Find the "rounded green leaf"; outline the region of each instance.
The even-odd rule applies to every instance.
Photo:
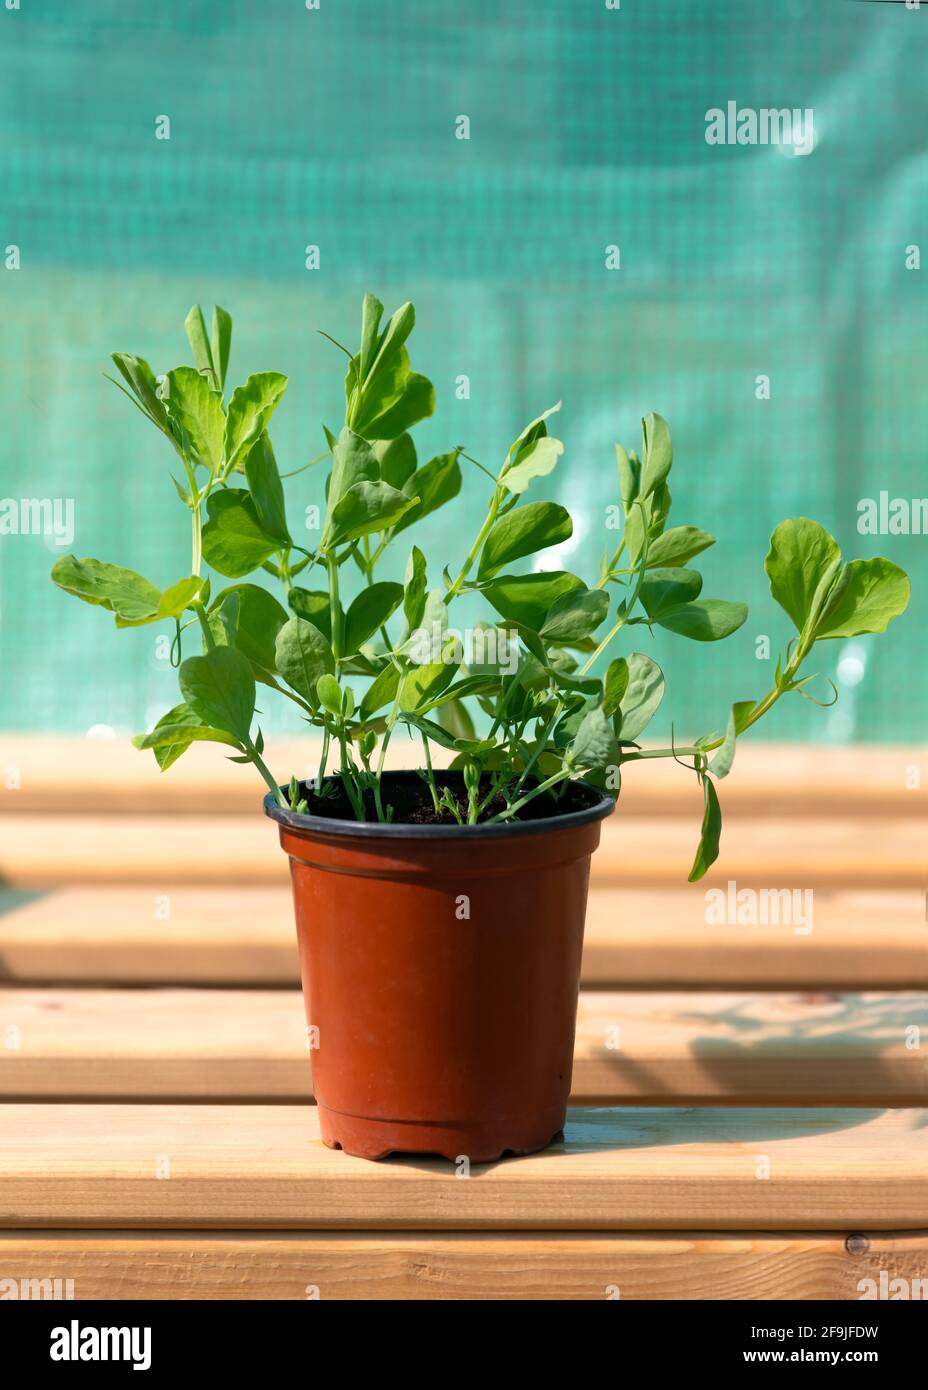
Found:
[[[648,552],[647,568],[660,567],[669,568],[684,565],[691,559],[715,544],[715,538],[707,532],[696,527],[682,526],[670,529],[651,541]]]
[[[287,623],[289,615],[279,602],[266,590],[254,584],[241,584],[227,588],[216,596],[210,611],[222,615],[228,644],[236,647],[251,663],[256,678],[270,684],[276,670],[275,642],[280,629]]]
[[[328,539],[329,544],[342,543],[391,527],[417,503],[415,499],[381,481],[361,481],[354,484],[334,507],[332,514],[332,524]]]
[[[540,637],[546,641],[569,643],[588,637],[605,618],[609,608],[610,598],[604,590],[585,590],[564,594],[554,602],[540,631]]]
[[[396,666],[390,661],[375,678],[361,700],[360,709],[361,718],[366,720],[376,711],[393,702],[395,698],[399,682],[399,673]]]
[[[693,640],[704,641],[715,641],[725,638],[741,627],[748,615],[747,604],[714,599],[699,599],[664,611],[657,620],[660,626]]]
[[[361,591],[351,604],[346,615],[344,629],[345,654],[355,653],[389,618],[403,601],[404,589],[401,584],[390,582],[378,582]]]
[[[664,692],[664,678],[660,667],[646,655],[639,653],[631,653],[626,660],[628,673],[625,691],[621,698],[619,712],[616,718],[618,733],[623,741],[635,742],[647,726],[661,703]]]
[[[479,563],[479,577],[492,578],[505,566],[513,561],[567,540],[572,534],[572,520],[565,508],[556,503],[541,501],[518,507],[495,523],[485,542]]]
[[[91,604],[101,606],[129,622],[150,620],[156,616],[162,599],[161,591],[138,573],[91,558],[79,559],[72,555],[60,557],[50,573],[54,583],[67,592]]]
[[[659,620],[663,612],[696,599],[700,593],[703,581],[700,572],[680,567],[649,570],[641,585],[640,600],[651,621]]]
[[[521,622],[535,631],[540,630],[552,605],[566,594],[585,590],[584,582],[577,576],[567,571],[543,571],[524,575],[500,575],[482,591],[501,617]]]
[[[224,489],[210,495],[207,502],[208,520],[203,529],[202,544],[204,559],[216,570],[227,577],[240,578],[258,568],[280,548],[281,542],[266,532],[260,523],[253,499],[247,491],[240,489]]]
[[[221,398],[211,385],[208,379],[193,367],[181,366],[167,373],[167,392],[165,403],[168,413],[182,431],[184,449],[214,474],[218,473],[222,465],[223,443],[226,421]]]
[[[331,646],[321,632],[311,623],[300,617],[293,617],[282,626],[277,634],[275,645],[276,668],[288,685],[312,705],[316,704],[319,678],[326,674],[334,674],[335,662]]]
[[[855,560],[848,563],[840,586],[836,585],[834,595],[814,629],[816,640],[844,638],[885,631],[889,623],[905,611],[910,597],[910,580],[902,569],[881,556],[865,560]]]
[[[597,706],[583,715],[576,733],[567,750],[567,762],[579,768],[601,767],[618,763],[618,745],[612,724],[601,706]]]
[[[456,449],[432,459],[407,479],[402,488],[403,493],[410,498],[417,499],[395,525],[395,534],[399,534],[409,526],[419,521],[458,495],[462,484],[462,478],[458,458],[460,451]]]
[[[342,701],[341,690],[333,674],[325,673],[319,677],[316,683],[316,693],[318,700],[327,711],[336,716],[341,716],[342,710]]]
[[[783,520],[773,531],[765,564],[772,595],[792,620],[798,631],[802,631],[812,611],[813,601],[828,573],[836,574],[842,556],[836,541],[820,524],[806,517]]]
[[[186,703],[201,722],[212,728],[226,731],[244,744],[248,740],[255,707],[255,681],[248,661],[241,653],[229,647],[219,645],[202,656],[190,657],[182,663],[179,673],[180,688]]]

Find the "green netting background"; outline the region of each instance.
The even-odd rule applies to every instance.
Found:
[[[188,521],[168,478],[171,450],[101,375],[114,348],[142,353],[161,371],[188,357],[181,324],[191,301],[224,303],[236,318],[232,376],[273,368],[292,378],[273,430],[281,468],[295,467],[320,448],[319,421],[339,419],[342,363],[315,328],[354,338],[362,290],[418,306],[414,362],[437,383],[438,416],[419,431],[420,458],[456,442],[494,465],[520,426],[559,397],[566,459],[540,491],[578,513],[580,544],[563,562],[593,579],[615,490],[613,440],[636,445],[641,413],[659,409],[675,432],[674,517],[715,531],[720,544],[700,560],[708,592],[751,602],[747,626],[714,648],[664,636],[643,639],[669,675],[663,726],[694,733],[721,722],[730,700],[763,693],[773,665],[754,656],[759,633],[784,643],[788,623],[768,598],[761,562],[773,523],[799,511],[819,517],[856,554],[885,553],[910,570],[916,591],[908,617],[883,638],[827,645],[821,667],[843,686],[840,707],[823,715],[798,699],[767,721],[767,735],[837,741],[917,737],[924,734],[928,667],[921,657],[928,603],[928,538],[857,536],[857,500],[880,492],[911,498],[924,491],[926,270],[906,270],[905,246],[928,239],[927,14],[896,5],[834,0],[626,0],[617,12],[600,0],[354,0],[309,11],[297,0],[195,0],[128,6],[121,0],[24,0],[18,12],[0,8],[0,247],[19,245],[21,270],[0,270],[0,497],[74,497],[77,552],[132,566],[163,586],[189,569]],[[47,580],[56,547],[41,536],[0,536],[0,728],[82,731],[98,723],[135,731],[175,702],[176,678],[149,629],[117,633],[109,616],[61,595]],[[731,99],[743,106],[813,107],[818,147],[804,159],[764,147],[708,147],[704,112]],[[427,524],[435,570],[462,557],[487,490],[476,472],[466,480],[467,513],[439,513]],[[311,472],[289,484],[291,509],[320,499],[321,477]],[[156,116],[171,116],[171,141],[155,141]],[[621,271],[604,269],[607,245],[621,246]],[[769,374],[773,398],[755,399],[755,376]],[[470,116],[471,140],[453,138],[457,115]],[[306,244],[320,246],[320,270],[304,268]],[[269,734],[289,726],[275,708],[262,723]],[[454,398],[457,375],[470,376],[470,400]]]

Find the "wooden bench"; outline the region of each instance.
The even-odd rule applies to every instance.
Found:
[[[317,1139],[285,862],[247,776],[199,750],[162,779],[125,744],[25,739],[0,745],[0,766],[18,768],[20,785],[0,794],[0,1267],[2,1277],[73,1279],[75,1297],[296,1298],[860,1298],[863,1279],[928,1277],[928,932],[923,884],[928,813],[910,770],[926,763],[920,750],[745,749],[722,793],[727,817],[721,867],[702,885],[684,883],[699,819],[691,781],[677,768],[628,786],[594,863],[570,1117],[563,1141],[540,1155],[476,1167],[398,1155],[376,1166],[326,1150]],[[709,923],[706,888],[740,887],[813,889],[812,931],[796,923]],[[272,766],[310,766],[313,749],[279,749]]]

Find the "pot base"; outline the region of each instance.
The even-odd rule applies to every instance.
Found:
[[[466,1157],[471,1163],[491,1162],[505,1155],[519,1156],[543,1150],[560,1135],[565,1119],[565,1109],[534,1117],[458,1124],[441,1122],[388,1120],[350,1115],[318,1105],[321,1138],[327,1147],[342,1150],[350,1155],[372,1160],[380,1160],[392,1154],[416,1153],[437,1155],[454,1162]]]

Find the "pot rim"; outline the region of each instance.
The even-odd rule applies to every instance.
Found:
[[[576,779],[571,785],[582,787],[592,798],[590,805],[574,811],[530,821],[469,825],[425,825],[371,821],[361,822],[295,812],[280,807],[269,792],[262,801],[265,813],[273,820],[291,830],[354,839],[430,840],[467,839],[499,839],[552,833],[591,824],[601,820],[611,813],[615,805],[614,798],[582,779]],[[385,773],[388,778],[406,781],[419,777],[419,773],[409,768]],[[281,784],[280,791],[286,794],[289,786]],[[436,769],[436,777],[441,777],[441,770]]]

